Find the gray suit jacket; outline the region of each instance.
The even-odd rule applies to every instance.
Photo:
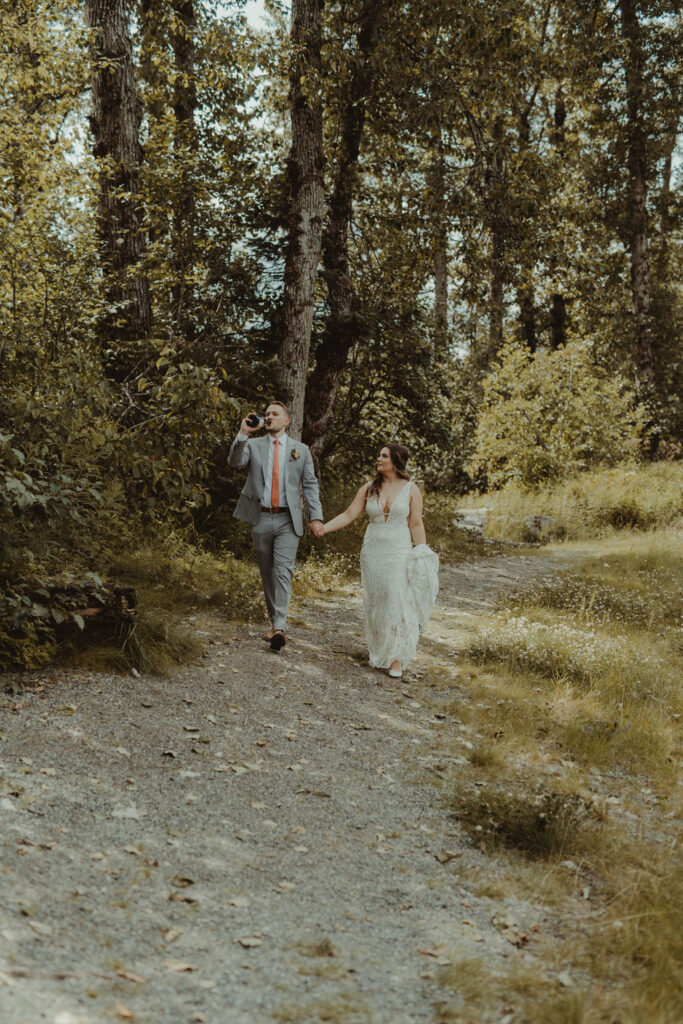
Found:
[[[233,468],[249,467],[247,480],[236,505],[234,516],[252,525],[259,523],[269,451],[270,437],[266,435],[241,441],[236,437],[231,446],[227,463]],[[286,497],[295,533],[301,537],[303,533],[303,523],[301,501],[301,489],[305,498],[311,520],[324,519],[319,496],[318,482],[314,470],[310,449],[303,443],[289,439],[287,449],[287,476]],[[293,457],[298,450],[299,458]]]

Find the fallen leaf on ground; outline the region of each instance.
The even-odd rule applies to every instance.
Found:
[[[198,902],[198,899],[187,894],[175,891],[169,895],[168,899],[171,901],[182,902],[190,904]]]
[[[234,906],[240,908],[246,908],[250,906],[250,902],[247,896],[241,895],[237,895],[228,899],[228,905]]]
[[[131,971],[121,969],[116,971],[117,975],[127,980],[139,983],[145,983],[147,979]]]
[[[117,1017],[123,1020],[127,1020],[131,1021],[134,1020],[134,1016],[133,1012],[122,1004],[117,1002],[116,1007],[116,1013]]]
[[[44,936],[50,936],[54,933],[51,925],[37,920],[29,921],[29,926],[36,934]]]
[[[179,929],[175,929],[171,928],[166,930],[163,934],[163,938],[165,942],[170,943],[179,937],[182,933]]]
[[[183,888],[194,884],[194,880],[190,877],[175,875],[171,880],[171,884],[179,888]]]
[[[197,970],[197,966],[184,961],[173,959],[167,959],[162,962],[167,969],[177,972],[191,972]]]
[[[256,937],[249,936],[245,937],[241,937],[236,941],[245,948],[254,948],[262,945],[262,939]]]
[[[164,757],[177,758],[177,753],[170,749],[162,752],[162,756]]]

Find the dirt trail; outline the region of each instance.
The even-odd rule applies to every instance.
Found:
[[[359,597],[338,596],[299,604],[288,645],[280,656],[270,655],[253,627],[202,618],[194,623],[211,637],[206,658],[169,679],[57,671],[31,674],[21,695],[2,697],[0,759],[0,1019],[6,1024],[94,1024],[125,1019],[154,1024],[259,1024],[276,1021],[394,1024],[439,1020],[438,966],[461,956],[487,956],[493,970],[517,957],[533,962],[534,944],[518,951],[500,929],[500,916],[512,913],[520,928],[554,928],[545,909],[517,901],[477,897],[467,884],[465,867],[485,861],[463,838],[444,807],[433,773],[447,748],[455,761],[466,749],[468,732],[445,712],[456,698],[466,699],[466,680],[458,675],[458,652],[470,613],[483,611],[500,591],[559,568],[553,557],[496,556],[443,567],[440,600],[411,672],[398,683],[364,665]]]

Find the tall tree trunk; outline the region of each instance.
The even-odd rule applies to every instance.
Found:
[[[363,331],[359,316],[360,304],[349,271],[348,234],[352,213],[361,140],[365,122],[367,101],[373,85],[374,71],[373,56],[379,37],[378,29],[383,10],[382,0],[368,0],[361,13],[358,40],[358,57],[353,64],[342,121],[340,149],[323,241],[323,265],[328,294],[329,315],[321,341],[316,353],[316,364],[306,386],[306,409],[303,438],[311,447],[315,463],[319,467],[323,457],[328,432],[333,420],[339,383],[346,364],[349,351]]]
[[[151,126],[162,125],[167,115],[169,106],[169,87],[165,43],[169,34],[168,21],[169,10],[167,0],[139,0],[139,47],[137,53],[141,97],[143,104],[143,118]],[[150,247],[169,234],[165,208],[157,217],[153,206],[147,210],[147,240]],[[153,156],[148,163],[155,162]]]
[[[177,325],[183,337],[188,341],[192,333],[191,309],[193,302],[193,289],[192,278],[194,258],[195,202],[193,158],[197,150],[197,135],[195,125],[195,114],[197,103],[195,68],[195,15],[194,0],[173,0],[174,28],[171,36],[175,60],[175,76],[173,90],[174,133],[175,199],[173,206],[173,260],[174,264],[173,305]]]
[[[646,135],[643,119],[643,79],[645,58],[643,44],[643,30],[639,21],[637,0],[619,0],[622,30],[626,45],[624,68],[626,89],[627,135],[627,164],[629,183],[628,206],[628,219],[630,227],[630,240],[632,303],[634,320],[636,377],[639,390],[646,393],[652,388],[654,377],[654,355],[650,324],[650,274],[647,199],[647,166]]]
[[[566,304],[563,294],[558,291],[553,293],[550,320],[551,347],[555,350],[566,343]],[[555,95],[553,134],[553,142],[557,155],[561,160],[565,149],[565,130],[567,111],[562,85],[558,85]],[[556,261],[553,256],[551,264],[552,274],[556,272]]]
[[[519,331],[522,339],[531,353],[535,352],[537,347],[535,298],[533,283],[533,265],[535,261],[535,253],[532,248],[535,229],[534,222],[537,215],[537,206],[533,200],[526,203],[527,235],[528,240],[521,250],[521,265],[517,289],[517,300],[520,312]],[[530,115],[534,99],[520,112],[518,129],[520,153],[528,152],[530,145]]]
[[[535,352],[537,346],[536,323],[536,317],[533,286],[525,274],[517,288],[517,300],[520,311],[520,336],[531,353]]]
[[[448,263],[446,217],[445,176],[445,164],[440,138],[437,142],[437,150],[432,164],[430,178],[431,203],[433,222],[432,232],[434,288],[435,292],[434,305],[434,352],[444,356],[448,346]]]
[[[283,334],[280,351],[285,398],[291,413],[290,435],[300,439],[303,424],[304,404],[314,309],[316,279],[320,257],[324,210],[323,150],[321,80],[322,12],[325,0],[293,0],[291,18],[291,64],[289,97],[292,139],[287,171],[291,198],[284,269]]]
[[[659,224],[657,254],[657,282],[660,287],[667,285],[669,276],[669,237],[673,221],[671,206],[671,179],[673,167],[673,156],[676,146],[678,135],[678,130],[681,114],[681,101],[683,97],[683,89],[677,98],[678,102],[673,102],[668,132],[665,137],[661,186],[657,203],[659,218]]]
[[[551,316],[551,345],[552,349],[556,349],[565,344],[567,339],[566,328],[566,305],[564,297],[561,293],[557,292],[552,295]]]
[[[90,40],[92,104],[90,123],[94,141],[93,152],[99,163],[98,228],[102,266],[105,272],[105,293],[110,309],[102,326],[102,335],[108,339],[130,340],[147,336],[151,328],[151,312],[148,282],[142,273],[133,272],[145,250],[143,215],[140,205],[139,184],[142,153],[139,137],[141,108],[135,81],[129,21],[130,14],[127,0],[86,0],[87,23],[92,30]]]
[[[503,338],[506,219],[504,213],[504,184],[502,147],[503,139],[503,120],[499,115],[495,120],[493,132],[493,151],[490,169],[489,205],[490,257],[489,316],[489,351],[487,355],[487,362],[501,349]]]

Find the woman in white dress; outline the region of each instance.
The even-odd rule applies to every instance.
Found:
[[[420,490],[405,471],[409,451],[401,444],[385,444],[377,456],[377,476],[362,485],[348,509],[319,528],[319,536],[341,529],[358,518],[365,509],[369,522],[360,554],[362,583],[364,590],[364,628],[371,666],[388,669],[391,677],[400,678],[403,670],[415,657],[420,628],[428,620],[438,589],[438,558],[427,546],[422,516],[423,502]]]

